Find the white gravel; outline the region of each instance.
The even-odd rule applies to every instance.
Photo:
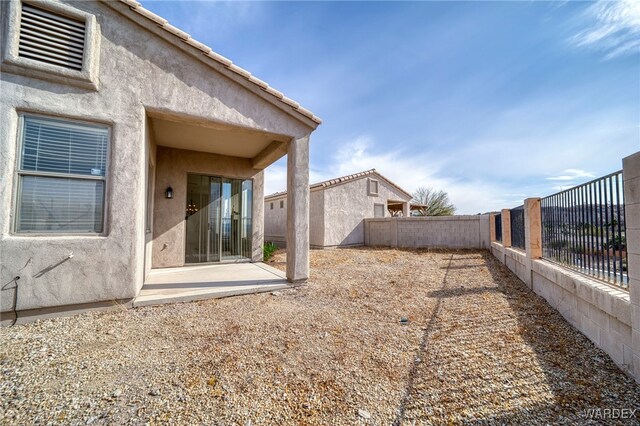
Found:
[[[455,424],[459,423],[522,424],[588,423],[583,410],[591,408],[640,408],[640,388],[548,305],[532,293],[485,251],[442,252],[359,249],[311,251],[312,276],[308,286],[266,294],[45,320],[0,331],[0,423],[5,424],[334,424]],[[272,265],[283,268],[285,259],[280,252]]]

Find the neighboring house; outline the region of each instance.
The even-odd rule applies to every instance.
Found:
[[[373,169],[362,172],[310,185],[310,244],[313,248],[359,245],[364,245],[364,218],[387,217],[401,215],[408,217],[412,195]],[[264,222],[265,240],[280,244],[285,244],[287,207],[287,191],[266,196]]]
[[[71,310],[83,305],[112,300],[129,300],[138,294],[151,268],[180,267],[195,262],[262,261],[263,231],[263,169],[288,154],[290,220],[287,277],[292,282],[307,280],[308,272],[308,154],[309,136],[321,121],[300,105],[131,0],[111,1],[20,1],[0,2],[3,36],[0,90],[0,281],[2,285],[2,313],[64,307]]]

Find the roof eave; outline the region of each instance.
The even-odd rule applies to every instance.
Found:
[[[314,131],[323,121],[310,111],[259,79],[253,76],[247,71],[237,66],[230,60],[216,53],[209,47],[191,38],[190,35],[169,24],[167,20],[142,7],[136,0],[121,0],[117,1],[101,0],[101,2],[132,21],[138,24],[180,49],[188,53],[196,59],[208,65],[215,70],[288,114]]]
[[[379,178],[383,180],[403,194],[410,200],[413,199],[413,195],[409,193],[393,182],[381,174],[375,169],[372,169],[324,181],[315,183],[310,185],[310,191],[322,190],[346,184],[375,174]],[[264,197],[265,200],[278,198],[287,194],[287,191],[282,191]]]

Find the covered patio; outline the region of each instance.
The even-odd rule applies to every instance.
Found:
[[[427,207],[427,206],[423,204],[413,203],[408,203],[401,201],[388,200],[387,207],[389,212],[392,217],[407,217],[411,216],[413,212],[418,212]],[[408,212],[407,209],[407,203],[408,205]]]
[[[284,273],[261,262],[255,263],[230,263],[199,265],[161,269],[155,269],[150,272],[140,293],[133,301],[134,307],[181,302],[185,302],[280,290],[290,286]]]
[[[308,128],[295,130],[302,136],[292,135],[293,131],[286,126],[268,131],[149,109],[147,113],[147,189],[145,247],[145,281],[135,299],[134,306],[221,297],[271,290],[274,285],[305,282],[308,277],[308,142]],[[291,189],[287,214],[288,263],[286,274],[281,273],[262,264],[264,239],[263,225],[264,168],[287,155],[287,187]]]

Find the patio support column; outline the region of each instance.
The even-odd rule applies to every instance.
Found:
[[[504,248],[511,248],[511,232],[510,213],[510,209],[501,209],[502,231],[502,244]]]
[[[623,174],[625,221],[628,263],[629,291],[631,306],[631,317],[633,364],[631,370],[636,380],[640,383],[640,151],[623,159]]]
[[[287,219],[286,240],[287,260],[286,275],[289,282],[294,283],[303,283],[308,279],[309,273],[309,200],[310,196],[309,189],[309,135],[293,140],[289,143],[287,163]]]
[[[408,218],[406,217],[410,217],[410,203],[408,202],[404,203],[403,204],[403,217]]]

